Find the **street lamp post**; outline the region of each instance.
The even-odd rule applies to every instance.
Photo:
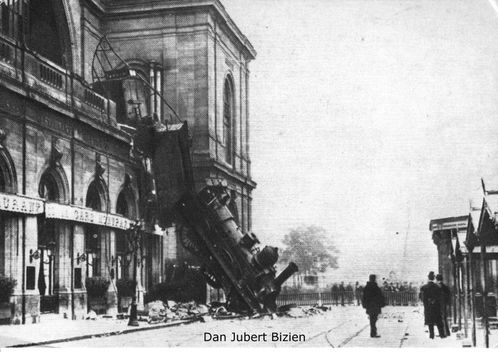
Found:
[[[137,269],[137,253],[139,249],[140,231],[141,225],[141,221],[137,221],[132,225],[130,229],[131,235],[133,254],[133,266],[134,264],[133,273],[133,281],[135,285],[133,292],[130,313],[129,319],[128,326],[139,326],[137,314]]]

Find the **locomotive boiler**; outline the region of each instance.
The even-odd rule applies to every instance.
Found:
[[[297,270],[297,266],[292,262],[277,278],[274,266],[278,259],[278,249],[267,245],[261,250],[255,245],[260,242],[254,234],[242,234],[227,205],[231,197],[224,186],[207,186],[197,194],[193,193],[187,194],[175,205],[175,211],[181,224],[180,233],[182,244],[199,258],[204,265],[204,272],[209,284],[215,288],[223,288],[230,308],[236,311],[276,311],[276,298],[280,290],[281,285]]]
[[[203,266],[202,271],[211,287],[223,289],[227,298],[228,308],[234,311],[250,313],[255,312],[272,312],[276,310],[276,299],[282,284],[299,268],[292,262],[276,277],[275,265],[278,259],[278,249],[269,245],[260,250],[258,237],[251,233],[243,234],[228,207],[230,195],[226,187],[216,184],[204,187],[200,192],[195,192],[188,139],[188,128],[185,124],[159,127],[150,125],[140,128],[137,137],[136,144],[151,161],[160,224],[164,226],[174,221],[182,245],[200,260]]]

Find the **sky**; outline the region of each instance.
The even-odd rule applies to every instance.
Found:
[[[489,0],[221,0],[227,11],[259,53],[250,66],[250,107],[252,175],[258,185],[253,194],[253,230],[264,243],[281,246],[281,240],[290,228],[305,224],[323,226],[340,251],[339,269],[327,273],[326,280],[352,282],[366,279],[371,271],[385,278],[392,270],[403,280],[423,281],[429,269],[437,271],[437,252],[429,230],[429,220],[437,218],[468,214],[470,198],[479,204],[482,197],[480,179],[498,182],[498,17]]]

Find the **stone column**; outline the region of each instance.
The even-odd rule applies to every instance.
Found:
[[[40,259],[30,258],[30,254],[35,253],[38,249],[38,222],[37,216],[33,216],[27,215],[25,222],[26,227],[25,230],[25,251],[26,273],[34,271],[34,285],[30,286],[27,286],[33,283],[28,281],[28,277],[26,275],[25,309],[25,320],[26,324],[37,323],[40,321],[40,297],[38,287],[38,278],[40,267]]]
[[[4,225],[5,229],[4,233],[5,237],[4,241],[4,270],[2,273],[6,276],[15,279],[17,282],[11,301],[14,305],[14,315],[12,321],[13,324],[22,324],[22,293],[23,276],[22,249],[23,221],[24,215],[18,215],[6,213]]]
[[[110,280],[110,284],[106,296],[107,305],[106,310],[106,314],[115,316],[118,313],[117,308],[117,300],[118,300],[116,284],[116,275],[112,259],[116,258],[115,245],[115,237],[116,235],[114,230],[108,230],[105,235],[106,241],[106,253],[103,259],[102,264],[103,264],[106,276]]]
[[[55,253],[55,281],[54,279],[55,292],[58,296],[59,304],[58,314],[66,318],[72,317],[72,303],[71,282],[72,278],[71,267],[71,233],[70,224],[65,221],[60,221],[55,227],[57,239],[57,247]]]

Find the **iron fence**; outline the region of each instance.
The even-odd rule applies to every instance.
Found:
[[[294,304],[298,305],[313,305],[319,303],[326,305],[361,305],[361,295],[357,294],[353,291],[336,292],[332,292],[327,292],[292,293],[281,293],[276,300],[278,305]],[[386,305],[395,306],[414,306],[419,303],[418,292],[404,291],[399,292],[383,291]]]

